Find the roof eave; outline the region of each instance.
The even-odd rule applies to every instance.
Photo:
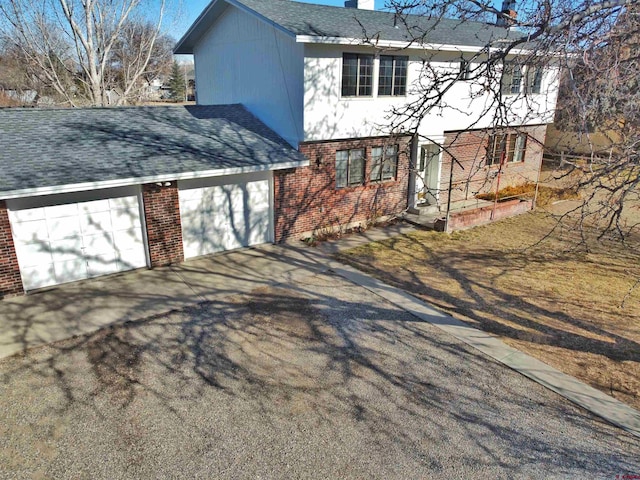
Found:
[[[244,12],[249,14],[262,21],[272,26],[291,38],[295,39],[296,35],[292,32],[281,25],[269,19],[236,0],[213,0],[205,9],[190,27],[183,37],[179,40],[174,49],[174,54],[193,54],[195,45],[198,41],[209,29],[217,19],[226,9],[230,5],[235,7]]]
[[[0,192],[0,200],[7,200],[21,198],[69,193],[128,186],[160,182],[187,180],[257,172],[289,169],[309,166],[309,159],[284,162],[273,164],[208,170],[204,171],[187,172],[128,178],[102,181],[80,183],[23,189]]]
[[[387,40],[382,40],[368,41],[362,38],[337,37],[302,35],[296,35],[296,43],[316,44],[339,45],[366,46],[374,48],[391,48],[438,51],[457,52],[464,52],[479,53],[486,50],[486,46],[454,45],[450,44],[420,43],[407,41]],[[517,55],[527,55],[532,53],[532,50],[522,49],[515,49],[510,51],[510,54]],[[492,46],[490,51],[498,51],[498,47]]]

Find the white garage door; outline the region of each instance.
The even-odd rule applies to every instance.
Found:
[[[186,181],[179,183],[179,196],[185,259],[212,253],[270,242],[271,238],[270,185],[269,171],[257,174],[228,176],[213,179]]]
[[[138,196],[133,188],[14,200],[7,201],[14,241],[24,287],[28,290],[143,267],[147,265],[140,216]]]

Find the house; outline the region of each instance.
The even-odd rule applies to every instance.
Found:
[[[73,281],[137,268],[162,266],[200,255],[280,240],[280,234],[275,231],[272,194],[274,171],[308,166],[307,159],[240,105],[219,106],[131,107],[79,109],[0,109],[0,169],[0,297]]]
[[[475,194],[494,190],[499,180],[501,186],[536,181],[540,167],[547,123],[552,122],[557,92],[557,69],[513,65],[502,77],[504,96],[511,100],[509,127],[496,130],[494,110],[482,115],[489,98],[480,85],[466,82],[464,74],[443,97],[442,104],[449,106],[428,112],[414,131],[390,128],[390,112],[420,99],[420,85],[425,62],[434,68],[453,71],[472,69],[488,45],[499,45],[516,34],[507,27],[445,19],[437,21],[410,15],[399,19],[393,12],[373,11],[373,0],[356,0],[346,3],[353,8],[332,7],[284,0],[213,0],[177,45],[175,54],[194,54],[198,104],[241,103],[310,160],[309,167],[275,173],[277,224],[291,237],[304,236],[317,229],[361,222],[425,205],[444,209],[450,194],[453,202],[476,198]],[[424,41],[416,42],[407,36],[407,28],[429,33]],[[532,52],[513,51],[506,60],[513,61]],[[500,176],[496,177],[505,152]],[[510,10],[514,2],[506,2]]]
[[[0,297],[68,282],[138,268],[162,266],[209,253],[303,237],[322,229],[361,224],[426,204],[438,208],[450,197],[457,201],[494,187],[500,162],[502,185],[535,179],[539,170],[546,127],[555,106],[554,80],[551,73],[512,69],[503,78],[505,95],[513,99],[509,127],[495,131],[491,114],[469,123],[487,99],[461,78],[444,97],[452,111],[428,112],[414,131],[389,128],[389,111],[421,97],[416,88],[427,53],[432,66],[462,73],[480,59],[486,43],[512,35],[508,28],[443,20],[432,25],[420,17],[406,17],[422,29],[430,28],[430,44],[409,44],[393,13],[372,11],[373,2],[353,1],[358,8],[338,8],[280,0],[213,0],[179,43],[176,54],[194,53],[198,106],[67,109],[0,109],[0,288]],[[375,42],[363,41],[363,30],[374,32]],[[526,88],[525,99],[517,93]]]

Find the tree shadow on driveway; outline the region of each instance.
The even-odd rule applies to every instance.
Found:
[[[91,472],[93,478],[200,476],[212,478],[266,477],[347,478],[483,477],[496,478],[529,477],[604,476],[639,470],[640,447],[632,438],[584,413],[541,387],[474,352],[447,335],[332,274],[312,275],[290,287],[262,285],[245,294],[233,295],[31,351],[25,355],[0,361],[0,407],[6,416],[0,442],[0,468],[20,476],[38,471],[53,477],[81,476]]]

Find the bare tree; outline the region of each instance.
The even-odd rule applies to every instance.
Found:
[[[73,105],[77,103],[76,98],[83,98],[92,105],[107,105],[110,74],[116,61],[122,62],[122,93],[117,102],[123,103],[136,88],[136,84],[147,68],[160,35],[165,13],[165,0],[44,0],[36,2],[31,0],[0,0],[0,23],[5,41],[12,42],[38,74],[68,102]],[[128,48],[135,43],[138,47],[135,52],[128,52],[128,61],[117,58],[117,46],[126,44]],[[74,78],[73,86],[67,82],[68,74]],[[148,21],[155,16],[153,23]]]
[[[638,111],[638,45],[639,7],[631,0],[553,0],[517,2],[517,16],[514,11],[516,2],[504,1],[502,9],[496,9],[490,0],[388,0],[386,7],[394,13],[396,26],[404,29],[410,48],[422,48],[424,60],[419,80],[412,87],[419,93],[408,103],[394,108],[389,117],[395,131],[419,135],[421,122],[440,116],[455,115],[466,120],[466,129],[488,128],[497,133],[536,121],[547,124],[553,121],[556,91],[539,96],[541,79],[566,73],[563,102],[572,105],[567,113],[574,128],[587,134],[594,124],[608,131],[615,131],[615,147],[607,160],[591,158],[588,165],[575,165],[580,175],[573,175],[577,187],[583,191],[584,204],[565,216],[576,220],[579,227],[596,228],[600,235],[617,234],[619,238],[627,238],[639,224],[630,211],[639,206],[638,185],[640,178]],[[443,67],[457,63],[450,52],[449,57],[436,45],[445,43],[438,34],[445,22],[448,28],[464,30],[483,46],[471,52],[460,49],[458,61],[461,68]],[[452,100],[451,90],[463,81],[468,85],[468,101],[478,108],[466,108]],[[381,45],[375,32],[368,32],[363,28],[365,42],[384,52],[395,49]],[[484,166],[479,162],[464,172],[470,178]]]

